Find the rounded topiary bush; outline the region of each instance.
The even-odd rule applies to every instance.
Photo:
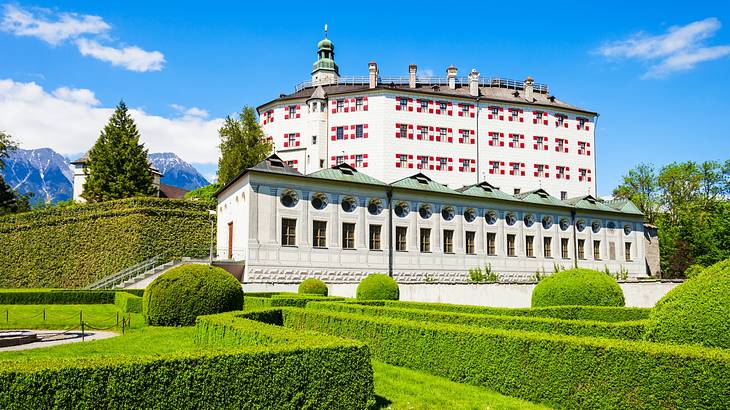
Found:
[[[143,300],[143,312],[146,322],[151,325],[164,326],[183,326],[194,325],[196,316],[243,309],[243,294],[240,282],[225,270],[207,265],[186,265],[174,268],[156,278],[145,290]]]
[[[563,306],[573,305],[592,306],[624,306],[625,302],[623,293],[616,280],[605,273],[593,270],[579,268],[559,272],[545,278],[538,283],[532,294],[532,307]]]
[[[299,285],[298,292],[300,294],[328,296],[328,289],[326,285],[322,280],[315,278],[307,278]]]
[[[399,290],[397,282],[387,275],[381,274],[371,274],[362,280],[357,287],[356,294],[357,299],[364,300],[399,300]]]
[[[730,258],[709,267],[669,292],[660,300],[652,311],[646,329],[645,338],[652,341],[685,344],[695,344],[709,347],[730,348],[730,279]]]

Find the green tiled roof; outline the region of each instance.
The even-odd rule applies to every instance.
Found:
[[[425,175],[419,172],[418,174],[402,179],[392,183],[391,186],[398,188],[401,188],[434,192],[459,195],[460,193],[441,184],[435,182]]]
[[[616,199],[612,200],[605,201],[606,205],[614,209],[623,213],[639,215],[643,215],[643,212],[631,201],[627,199]]]
[[[589,195],[579,197],[569,198],[564,201],[569,204],[578,209],[607,212],[618,212],[617,210],[604,204],[594,197]]]
[[[482,183],[466,186],[456,190],[465,195],[498,200],[518,201],[518,199],[505,193],[487,182],[480,182]]]
[[[550,195],[545,190],[541,189],[536,190],[528,191],[514,195],[514,197],[524,202],[534,204],[551,206],[564,207],[570,207],[566,203],[562,201],[557,198]]]
[[[307,175],[307,177],[317,178],[343,182],[360,183],[375,185],[386,185],[385,183],[359,171],[347,164],[344,163],[328,169],[323,169]]]

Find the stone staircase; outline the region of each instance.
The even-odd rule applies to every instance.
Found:
[[[197,259],[186,257],[183,258],[167,262],[138,274],[138,275],[131,277],[113,287],[113,289],[144,289],[155,279],[162,274],[175,267],[190,264],[209,264],[209,259]]]

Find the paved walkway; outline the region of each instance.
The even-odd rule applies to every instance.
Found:
[[[81,331],[75,330],[71,331],[45,330],[19,330],[18,332],[31,332],[36,334],[41,340],[37,342],[30,343],[14,346],[0,348],[0,352],[9,351],[25,350],[48,347],[64,344],[86,341],[106,339],[120,335],[116,332],[100,331],[85,331],[83,339]],[[12,331],[4,331],[1,333],[14,332]]]

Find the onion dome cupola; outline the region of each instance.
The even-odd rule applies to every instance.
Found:
[[[318,51],[318,60],[313,64],[312,77],[313,84],[323,84],[334,83],[339,77],[339,69],[334,60],[334,45],[332,41],[327,38],[327,25],[325,25],[325,38],[320,41],[317,45]]]

